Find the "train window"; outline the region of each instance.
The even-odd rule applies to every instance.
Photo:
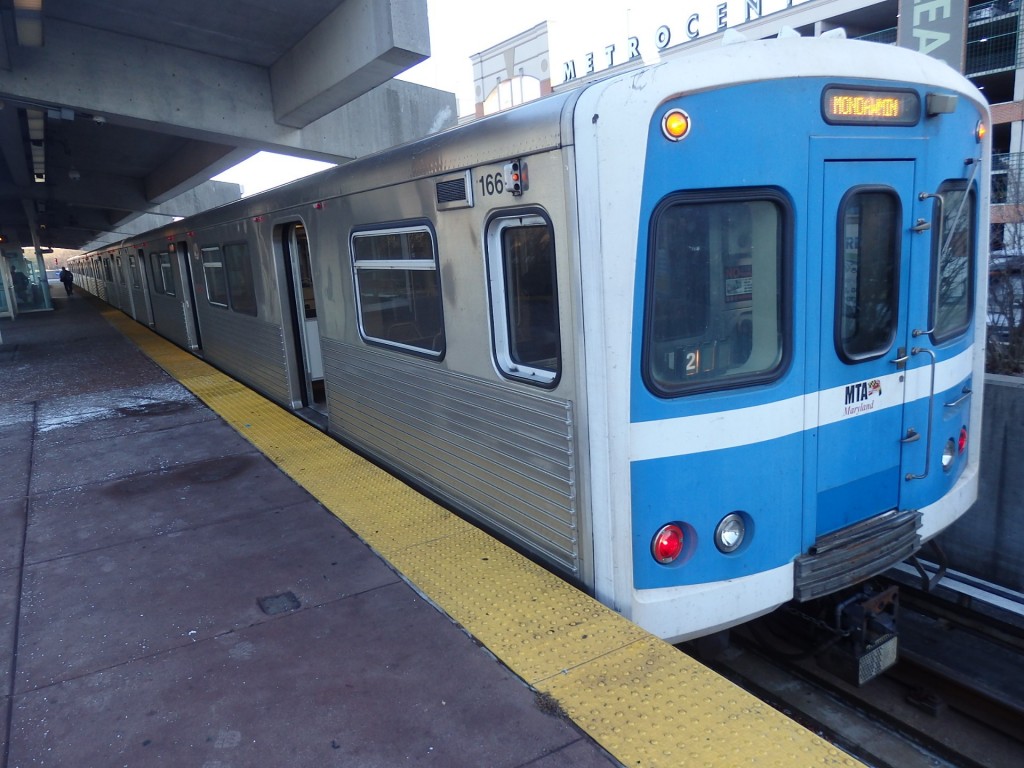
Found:
[[[257,314],[257,307],[251,257],[246,243],[206,246],[200,248],[208,300],[211,305],[229,308],[233,311],[254,316]]]
[[[141,275],[138,262],[133,254],[129,254],[128,257],[129,270],[131,277],[131,283],[133,288],[138,289],[141,287]]]
[[[171,262],[171,258],[168,252],[150,254],[150,263],[153,281],[153,289],[154,293],[175,296],[173,268]]]
[[[116,272],[116,276],[117,282],[121,285],[125,285],[125,279],[122,260],[120,256],[115,256]]]
[[[149,267],[151,275],[151,283],[153,292],[159,294],[164,294],[163,282],[160,271],[158,254],[154,253],[150,253],[149,263]]]
[[[443,354],[445,346],[441,294],[433,232],[426,225],[353,232],[351,246],[361,336],[366,340],[438,357]]]
[[[836,348],[841,358],[848,362],[859,361],[884,355],[892,346],[898,321],[898,289],[900,246],[899,242],[902,211],[900,200],[892,189],[856,189],[846,195],[840,207],[837,282]]]
[[[949,183],[941,188],[935,204],[932,273],[932,312],[931,326],[936,340],[941,341],[960,334],[968,328],[973,311],[973,277],[975,269],[975,246],[974,239],[976,204],[974,191],[964,188],[962,184]]]
[[[648,266],[643,355],[644,378],[649,388],[661,396],[673,396],[722,387],[750,384],[774,378],[783,369],[787,341],[785,307],[789,290],[784,279],[789,245],[787,205],[783,198],[770,191],[753,191],[743,194],[723,193],[710,197],[705,193],[673,196],[662,203],[653,215]]]
[[[208,302],[212,304],[224,307],[228,307],[228,297],[227,284],[220,246],[204,247],[200,249]]]
[[[552,385],[560,374],[561,360],[558,300],[554,244],[551,225],[541,216],[530,215],[497,219],[491,223],[488,232],[488,264],[493,323],[494,346],[499,369],[507,376],[543,385]]]
[[[102,261],[103,265],[105,280],[106,282],[111,283],[115,280],[114,279],[110,258],[104,258]]]
[[[230,304],[233,311],[253,316],[257,316],[257,307],[251,255],[246,243],[226,244],[223,249]]]

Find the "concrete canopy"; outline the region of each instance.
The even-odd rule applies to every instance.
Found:
[[[430,56],[426,0],[175,0],[0,0],[0,231],[7,245],[80,249],[105,234],[108,241],[138,230],[130,224],[146,214],[182,216],[238,198],[239,187],[207,180],[261,150],[341,163],[455,124],[454,95],[390,78]]]

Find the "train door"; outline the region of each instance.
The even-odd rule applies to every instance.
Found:
[[[202,349],[200,328],[194,284],[189,255],[189,247],[187,242],[183,241],[178,243],[176,247],[172,243],[171,250],[177,254],[177,270],[182,282],[182,297],[184,317],[190,350],[197,351]]]
[[[134,317],[134,303],[129,288],[129,283],[126,272],[126,266],[120,253],[113,255],[116,281],[116,287],[118,294],[118,307],[126,313]]]
[[[927,426],[914,421],[918,413],[908,411],[908,369],[919,366],[912,353],[921,324],[910,318],[927,305],[928,281],[914,280],[915,269],[927,271],[930,241],[925,224],[915,224],[915,163],[909,160],[873,161],[825,161],[822,194],[820,366],[818,388],[817,491],[815,534],[816,538],[899,507],[908,467],[923,452],[918,443]],[[910,296],[923,287],[924,301]]]
[[[326,413],[326,396],[324,382],[324,368],[320,343],[316,299],[313,283],[308,238],[303,224],[295,223],[286,226],[281,234],[290,291],[292,312],[297,343],[295,353],[297,371],[301,372],[301,386],[303,394],[303,405]]]

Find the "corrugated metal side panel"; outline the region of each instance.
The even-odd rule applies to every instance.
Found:
[[[323,339],[328,395],[330,431],[353,442],[485,524],[516,540],[555,566],[575,576],[579,571],[578,515],[572,404],[566,401],[524,393],[509,386],[452,373],[435,363],[403,358]]]
[[[204,359],[247,384],[271,399],[287,407],[290,403],[284,343],[281,327],[246,315],[216,308],[202,308],[200,316],[200,330]]]

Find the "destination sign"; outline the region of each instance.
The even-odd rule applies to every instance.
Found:
[[[831,124],[861,124],[915,125],[919,121],[921,108],[919,95],[915,91],[834,87],[825,88],[822,102],[824,119]]]

